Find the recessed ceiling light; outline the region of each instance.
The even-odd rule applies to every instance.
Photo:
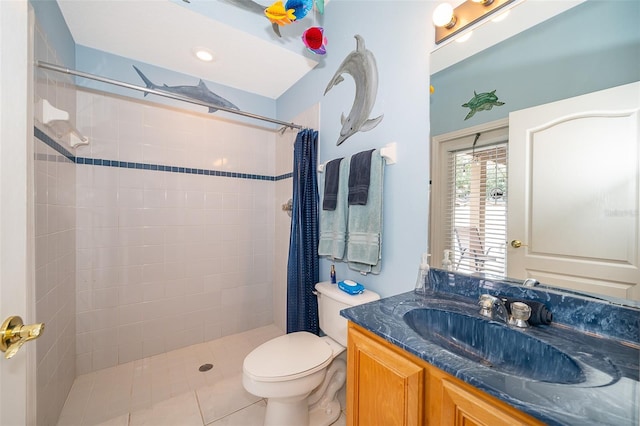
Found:
[[[209,62],[214,61],[215,57],[214,53],[210,50],[206,48],[202,47],[197,47],[192,49],[193,52],[196,57],[201,60],[205,62]]]

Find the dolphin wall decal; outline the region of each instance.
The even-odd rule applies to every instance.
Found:
[[[210,91],[201,78],[197,86],[168,86],[165,84],[161,86],[156,85],[149,80],[135,65],[133,67],[145,83],[147,88],[172,94],[176,94],[181,96],[186,97],[222,107],[230,109],[239,110],[237,106],[220,96]],[[218,109],[210,106],[208,112],[211,113],[218,111]],[[144,96],[149,95],[145,91]]]
[[[336,145],[340,145],[345,140],[359,131],[369,131],[378,125],[382,121],[384,114],[372,119],[368,118],[372,110],[377,94],[378,78],[376,61],[371,51],[366,49],[364,39],[359,35],[355,35],[356,43],[356,50],[351,52],[344,60],[327,86],[324,92],[325,96],[330,89],[344,80],[341,74],[350,74],[355,81],[356,89],[354,103],[349,114],[345,119],[344,112],[341,116],[342,129]]]

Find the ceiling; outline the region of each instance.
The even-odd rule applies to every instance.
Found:
[[[282,37],[276,37],[269,21],[263,15],[239,6],[250,2],[255,10],[257,3],[245,0],[173,0],[57,0],[63,15],[76,44],[143,62],[270,98],[276,99],[318,64],[317,60],[307,53],[300,39],[300,34],[315,22],[316,17],[310,17],[281,28]],[[194,47],[204,47],[214,52],[215,60],[209,63],[198,60],[193,53]],[[271,4],[271,0],[257,0],[264,2],[265,7]]]

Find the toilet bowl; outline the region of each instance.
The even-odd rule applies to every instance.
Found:
[[[347,334],[347,322],[339,313],[341,309],[379,299],[379,295],[368,290],[358,295],[350,295],[339,290],[335,284],[324,282],[316,284],[320,328],[327,336],[320,337],[308,332],[297,332],[284,335],[271,340],[261,345],[248,354],[243,363],[243,386],[249,393],[267,399],[264,426],[328,426],[340,417],[341,407],[335,395],[344,384],[346,376],[346,364],[344,359],[337,357],[345,350]]]

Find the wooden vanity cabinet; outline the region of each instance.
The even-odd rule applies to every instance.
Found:
[[[347,425],[397,425],[418,426],[424,424],[425,382],[425,369],[423,365],[410,357],[404,355],[402,350],[380,339],[354,324],[349,323],[347,357]]]
[[[348,335],[347,404],[347,425],[354,426],[419,426],[423,425],[438,426],[495,426],[542,425],[545,424],[435,367],[349,321]]]

